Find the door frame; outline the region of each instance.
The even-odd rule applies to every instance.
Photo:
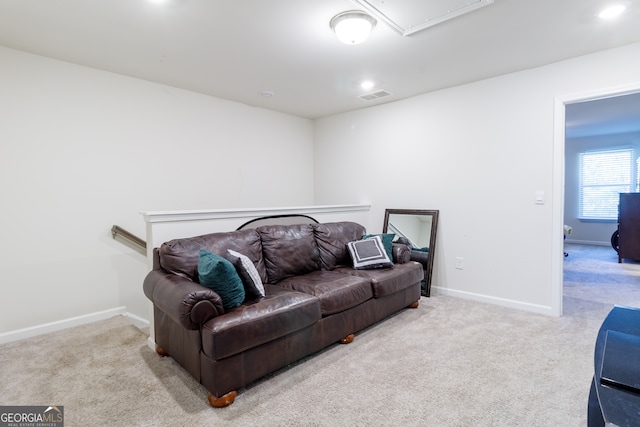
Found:
[[[576,103],[626,95],[640,92],[640,81],[632,84],[605,88],[577,93],[557,96],[554,100],[554,127],[553,150],[553,161],[552,232],[553,240],[551,246],[553,256],[552,260],[551,277],[552,289],[551,310],[554,315],[561,316],[563,312],[563,266],[564,262],[563,247],[564,235],[563,227],[564,223],[565,161],[565,147],[566,105]]]

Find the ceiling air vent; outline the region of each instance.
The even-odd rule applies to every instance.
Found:
[[[392,95],[391,93],[385,90],[380,90],[375,92],[359,96],[359,98],[369,101],[375,100],[384,97]]]

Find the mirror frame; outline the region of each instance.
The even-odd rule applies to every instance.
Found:
[[[439,210],[404,209],[385,209],[385,213],[383,227],[383,233],[387,233],[388,228],[389,216],[393,214],[410,215],[418,215],[431,216],[431,223],[430,238],[427,264],[424,268],[424,275],[425,287],[421,292],[423,296],[430,297],[431,282],[433,273],[433,266],[434,262]]]

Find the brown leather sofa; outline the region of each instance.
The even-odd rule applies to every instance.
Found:
[[[169,241],[154,249],[153,269],[145,278],[143,288],[146,296],[153,302],[155,338],[158,354],[171,356],[209,391],[208,398],[213,407],[223,407],[233,403],[238,389],[268,374],[337,342],[347,343],[353,340],[353,334],[406,307],[417,307],[420,296],[420,283],[423,277],[422,265],[410,260],[410,249],[404,245],[393,244],[393,267],[368,270],[355,270],[352,265],[346,243],[361,239],[365,232],[364,226],[351,222],[295,225],[273,225],[240,231],[217,233]],[[229,249],[242,253],[252,260],[264,285],[265,297],[245,302],[238,307],[224,310],[219,294],[198,283],[198,260],[201,247],[221,256]]]

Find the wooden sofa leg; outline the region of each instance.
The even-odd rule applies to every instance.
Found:
[[[418,308],[419,304],[419,301],[415,301],[415,302],[409,305],[408,307],[411,308]]]
[[[234,390],[218,398],[214,397],[209,391],[207,398],[212,407],[219,408],[227,407],[233,403],[238,392]]]
[[[354,341],[355,335],[353,334],[349,334],[349,335],[341,339],[339,342],[343,344],[348,344]]]
[[[156,353],[161,356],[163,357],[168,356],[168,353],[161,347],[156,345]]]

